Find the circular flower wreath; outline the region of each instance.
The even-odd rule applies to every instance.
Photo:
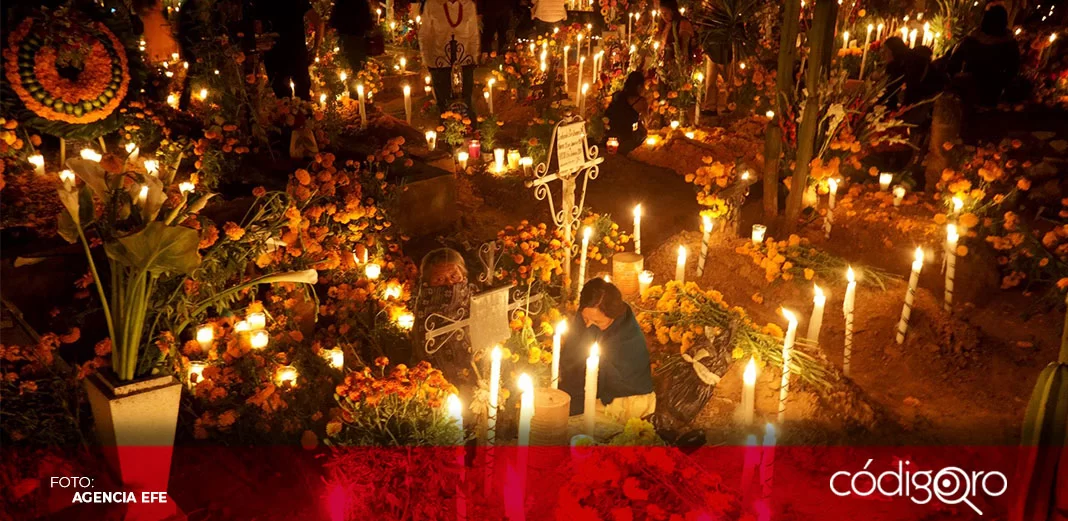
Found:
[[[73,69],[73,73],[61,74],[60,56],[68,53],[66,49],[61,50],[50,44],[42,34],[49,34],[49,28],[39,20],[31,17],[24,20],[9,36],[8,45],[3,51],[5,76],[26,107],[42,118],[76,124],[92,123],[109,117],[120,104],[126,95],[130,80],[127,58],[122,44],[112,31],[100,22],[88,21],[75,24],[73,34],[65,34],[62,38],[78,38],[76,53],[81,57],[80,69],[65,67],[65,72]]]

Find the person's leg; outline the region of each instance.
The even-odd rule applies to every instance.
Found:
[[[429,69],[431,77],[436,101],[438,105],[438,110],[442,112],[447,109],[451,96],[451,69],[447,67],[434,67]]]
[[[467,106],[473,119],[474,119],[474,107],[472,95],[473,95],[475,66],[473,65],[462,66],[462,99]]]

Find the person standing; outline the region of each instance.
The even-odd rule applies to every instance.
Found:
[[[482,19],[482,33],[481,50],[484,55],[488,55],[495,51],[498,56],[503,56],[511,46],[511,42],[508,36],[512,18],[518,7],[518,0],[480,0],[478,6],[479,13]],[[494,50],[493,43],[496,39],[497,46]]]
[[[619,143],[618,154],[626,155],[644,142],[647,132],[644,123],[644,116],[648,111],[648,103],[645,97],[645,78],[642,72],[632,71],[627,77],[621,90],[613,95],[612,99],[605,112],[605,116],[608,120],[606,132],[606,136],[616,138]]]
[[[532,15],[534,22],[535,35],[540,35],[551,33],[553,26],[567,19],[567,13],[565,5],[565,0],[533,0]]]
[[[366,0],[336,0],[330,18],[330,24],[337,32],[341,49],[350,69],[354,72],[361,70],[369,55],[368,35],[374,27],[370,2]]]
[[[480,34],[477,8],[473,0],[425,0],[420,14],[422,21],[418,34],[423,62],[429,69],[439,110],[445,111],[451,99],[452,88],[451,71],[454,66],[460,67],[462,72],[462,99],[470,111],[473,111],[472,93],[474,86],[474,71],[480,51]]]
[[[1017,75],[1020,61],[1018,45],[1008,27],[1008,15],[1006,9],[999,5],[992,5],[984,12],[979,30],[965,37],[951,54],[948,65],[948,73],[952,76],[960,75],[957,82],[965,88],[966,99],[973,97],[983,106],[994,106],[999,101],[1003,92]]]
[[[283,98],[294,96],[307,101],[311,100],[310,90],[311,84],[309,69],[312,60],[311,55],[316,54],[322,39],[323,27],[322,19],[307,0],[280,0],[259,5],[260,12],[257,19],[263,24],[262,31],[277,35],[272,47],[263,55],[264,66],[272,89],[276,97]],[[305,36],[305,21],[312,27],[315,42],[310,56]]]

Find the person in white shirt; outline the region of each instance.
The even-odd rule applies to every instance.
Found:
[[[436,100],[441,111],[447,110],[452,91],[451,72],[453,66],[460,66],[462,73],[462,99],[469,110],[473,111],[472,94],[474,83],[474,71],[480,51],[480,34],[477,9],[474,0],[427,0],[423,3],[420,15],[422,22],[419,31],[420,50],[423,61],[430,71]]]
[[[532,16],[535,26],[535,34],[543,34],[550,33],[554,26],[566,20],[567,14],[565,4],[565,0],[533,0]]]

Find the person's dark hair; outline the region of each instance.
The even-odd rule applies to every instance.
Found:
[[[894,60],[899,60],[904,58],[908,54],[909,50],[908,46],[905,43],[902,38],[895,36],[886,39],[883,45],[889,50]]]
[[[614,285],[600,278],[594,278],[584,284],[579,301],[579,311],[588,308],[596,308],[609,318],[619,319],[626,313],[627,307],[618,288]]]
[[[626,96],[638,96],[645,81],[644,75],[638,71],[633,71],[627,76],[622,89],[622,93]]]
[[[986,10],[983,15],[980,27],[981,32],[991,36],[1003,36],[1008,30],[1008,14],[1005,8],[999,5],[993,5]]]
[[[679,16],[679,6],[677,0],[660,0],[659,4],[661,11],[670,11],[674,16]]]

